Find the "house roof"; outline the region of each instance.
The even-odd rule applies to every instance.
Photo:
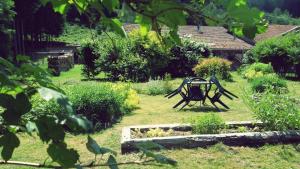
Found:
[[[200,28],[200,32],[198,31],[197,26],[189,25],[185,25],[187,26],[180,26],[178,32],[180,37],[183,38],[189,38],[195,41],[200,42],[207,44],[210,48],[217,50],[247,50],[253,47],[252,46],[252,45],[248,43],[243,40],[236,37],[228,33],[227,29],[223,27],[213,26],[201,26]],[[124,27],[125,31],[128,32],[139,27],[138,25],[134,24],[125,24]],[[163,29],[162,32],[168,31]]]
[[[299,26],[293,25],[269,25],[268,29],[266,30],[267,31],[261,34],[258,34],[254,39],[255,42],[257,42],[268,39],[274,37],[284,35],[295,30],[300,28]]]

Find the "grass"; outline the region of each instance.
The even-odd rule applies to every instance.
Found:
[[[199,168],[209,169],[220,168],[268,168],[272,169],[296,168],[300,168],[300,154],[293,145],[266,145],[262,147],[255,148],[245,147],[230,147],[220,144],[208,148],[184,149],[164,150],[162,153],[178,161],[178,166],[176,168],[188,169]],[[102,146],[107,146],[120,153],[120,145],[121,131],[124,126],[135,125],[152,124],[182,123],[191,117],[201,116],[205,113],[212,112],[216,112],[209,105],[205,108],[200,108],[196,105],[192,107],[188,107],[181,111],[172,109],[172,106],[178,101],[179,97],[175,97],[169,100],[160,95],[154,96],[144,95],[140,95],[141,102],[138,109],[132,113],[123,117],[123,119],[112,127],[94,134],[91,136]],[[253,116],[251,112],[241,99],[244,87],[248,86],[247,81],[241,78],[235,73],[233,75],[233,82],[222,82],[225,87],[240,97],[239,99],[231,100],[225,100],[231,109],[225,112],[218,113],[227,121],[253,120]],[[20,134],[21,146],[17,148],[13,156],[12,160],[25,161],[41,163],[48,157],[46,151],[47,145],[38,140],[24,134]],[[81,162],[87,162],[93,160],[94,156],[88,152],[85,146],[87,135],[80,135],[76,136],[68,135],[66,140],[69,146],[78,150],[81,155]],[[54,82],[58,84],[79,83],[81,78],[83,78],[80,74],[80,66],[77,66],[68,72],[62,73],[60,77],[53,77]],[[126,166],[120,166],[120,168],[129,169],[137,169],[174,168],[174,167],[166,165],[167,166],[146,165],[142,166],[136,165],[130,165]],[[288,81],[289,91],[296,96],[300,96],[300,83],[295,81]],[[119,154],[117,158],[120,161],[134,161],[139,159],[139,154],[131,154],[123,155]],[[180,79],[171,81],[175,86],[180,83]],[[13,168],[15,167],[2,165],[0,168]],[[22,167],[27,169],[28,167]]]

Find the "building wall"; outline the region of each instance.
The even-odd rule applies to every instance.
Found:
[[[242,60],[244,53],[248,50],[228,50],[216,49],[212,49],[212,52],[214,56],[218,56],[229,60],[233,63],[232,65],[232,69],[235,70],[242,64]]]

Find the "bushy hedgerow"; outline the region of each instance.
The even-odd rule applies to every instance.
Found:
[[[212,76],[214,74],[218,77],[222,79],[230,79],[230,76],[231,62],[225,59],[217,57],[213,57],[211,58],[205,59],[201,59],[198,64],[194,67],[194,71],[197,76],[205,78]]]
[[[145,81],[151,78],[155,79],[159,77],[163,77],[165,73],[170,73],[173,77],[194,75],[192,69],[198,62],[199,58],[206,57],[211,54],[209,50],[205,45],[199,43],[184,41],[182,46],[172,46],[166,47],[156,33],[151,31],[147,35],[142,36],[139,30],[134,30],[129,34],[129,38],[123,38],[109,32],[109,37],[103,35],[101,39],[86,44],[81,52],[84,58],[90,58],[91,62],[85,62],[90,64],[85,65],[85,68],[91,68],[89,69],[84,69],[84,74],[89,77],[88,71],[92,76],[94,71],[97,74],[102,71],[106,73],[107,77],[113,80],[121,80],[138,82]],[[97,58],[95,62],[95,58]]]
[[[129,85],[118,84],[102,83],[89,83],[91,82],[74,85],[71,85],[64,88],[66,94],[72,103],[74,110],[78,114],[83,115],[94,124],[97,129],[107,126],[120,119],[124,114],[129,113],[138,106],[139,98],[136,91],[132,90]],[[47,114],[48,115],[58,115],[63,113],[63,109],[53,102],[46,102],[41,99],[36,95],[33,99],[33,109],[31,113],[24,118],[30,118],[30,119]]]
[[[280,73],[293,72],[297,74],[299,78],[300,76],[300,33],[294,33],[283,36],[282,36],[270,39],[257,43],[256,46],[246,53],[243,59],[243,62],[248,64],[256,62],[269,63],[272,65],[275,72]]]

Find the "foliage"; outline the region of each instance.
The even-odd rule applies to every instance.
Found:
[[[230,79],[230,76],[231,62],[225,59],[216,57],[212,57],[212,58],[205,59],[201,59],[197,65],[193,69],[196,75],[200,77],[206,78],[214,74],[218,77],[222,79]]]
[[[174,42],[180,42],[179,37],[177,33],[178,25],[182,25],[185,24],[185,11],[190,15],[198,16],[199,19],[203,16],[198,11],[191,8],[188,4],[170,0],[153,0],[148,2],[134,1],[126,1],[122,4],[120,0],[106,1],[88,1],[84,0],[80,1],[63,1],[59,4],[49,0],[42,0],[43,4],[51,1],[55,11],[65,14],[70,6],[73,5],[81,12],[85,12],[91,8],[88,7],[93,6],[101,19],[100,21],[106,26],[114,30],[119,34],[126,37],[126,34],[122,28],[122,24],[118,18],[118,10],[124,6],[129,8],[137,14],[135,21],[136,22],[141,25],[141,29],[143,34],[148,32],[151,29],[159,32],[164,25],[170,28],[169,35]],[[217,1],[216,3],[226,9],[226,13],[230,27],[233,32],[241,36],[244,35],[248,37],[253,38],[257,32],[263,32],[266,27],[266,23],[263,19],[264,14],[255,8],[250,8],[248,5],[246,0],[230,0],[228,1]],[[198,1],[200,6],[204,5],[205,1]]]
[[[273,12],[271,13],[266,13],[266,17],[269,22],[273,24],[288,25],[299,25],[300,23],[300,19],[297,18],[293,18],[288,11],[283,11],[279,8],[275,8]]]
[[[71,105],[67,98],[62,94],[57,91],[60,91],[56,86],[52,84],[47,73],[42,69],[30,62],[28,57],[17,56],[18,66],[16,66],[4,59],[0,59],[0,82],[1,86],[0,95],[0,105],[4,110],[1,114],[1,126],[3,134],[0,138],[0,146],[3,147],[1,153],[2,157],[5,161],[9,160],[12,156],[14,149],[19,146],[20,142],[16,134],[17,130],[13,128],[18,128],[29,133],[36,131],[40,139],[45,143],[50,143],[48,149],[48,153],[52,159],[64,167],[68,167],[73,166],[78,159],[78,153],[73,149],[67,148],[64,141],[65,133],[61,125],[63,121],[72,131],[86,131],[90,129],[89,123],[84,118],[74,115]],[[46,115],[31,121],[23,120],[21,116],[28,114],[32,108],[30,97],[36,93],[38,93],[42,98],[48,101],[53,100],[57,102],[61,107],[65,111],[61,114],[56,116]],[[63,161],[59,160],[64,156],[68,157]],[[53,153],[53,149],[56,149],[56,152],[64,152],[62,153]]]
[[[242,72],[241,73],[243,77],[250,80],[257,77],[261,77],[267,74],[275,73],[274,72],[274,71],[271,65],[271,64],[258,63],[254,63],[252,64],[247,66],[243,68]]]
[[[97,59],[96,64],[99,70],[105,72],[108,78],[115,80],[141,81],[146,81],[149,77],[149,68],[147,59],[142,57],[134,51],[132,41],[129,39],[125,39],[113,34],[108,34],[109,37],[102,41],[96,42],[97,47],[99,55],[99,59]]]
[[[151,129],[146,133],[147,137],[159,137],[170,136],[174,131],[171,129],[170,129],[166,131],[164,131],[164,130],[160,128],[155,128],[157,129]]]
[[[296,70],[298,68],[296,68],[300,63],[299,64],[300,49],[299,51],[300,43],[300,33],[292,33],[285,36],[278,37],[270,39],[257,43],[256,46],[249,51],[244,58],[244,63],[252,63],[256,62],[269,63],[273,66],[275,72],[284,73],[288,72],[292,72],[297,74],[300,75]]]
[[[197,118],[191,119],[190,121],[192,128],[192,132],[198,134],[216,134],[220,132],[220,130],[224,128],[225,127],[225,123],[223,119],[218,115],[214,114],[210,113],[212,114],[206,114]]]
[[[257,77],[251,80],[250,83],[252,91],[256,92],[260,92],[261,93],[266,91],[269,90],[275,93],[282,93],[287,92],[287,86],[286,81],[282,79],[275,74],[268,74],[263,76]]]
[[[195,42],[188,39],[185,39],[182,45],[175,45],[170,49],[170,53],[171,57],[167,68],[167,72],[171,74],[172,76],[177,77],[191,76],[194,75],[192,68],[197,64],[200,59],[204,57],[208,57],[211,53],[210,49],[204,44]]]
[[[95,83],[85,83],[81,84],[66,86],[64,89],[68,97],[73,104],[73,109],[75,110],[76,114],[84,116],[94,124],[96,130],[105,127],[118,120],[123,115],[130,112],[137,107],[139,102],[139,98],[134,90],[131,89],[129,85],[115,84],[103,83],[99,84]],[[63,113],[63,111],[58,105],[53,102],[45,102],[38,98],[34,98],[36,99],[31,101],[33,101],[33,109],[31,113],[26,118],[38,118],[41,116],[49,114],[57,115]]]
[[[4,1],[1,1],[0,4],[0,37],[1,41],[0,50],[0,56],[6,58],[8,58],[10,55],[10,51],[12,40],[12,25],[14,14],[15,14],[13,10],[12,9],[14,5],[14,4],[13,0],[8,0]]]
[[[250,99],[249,97],[250,101],[249,102],[252,108],[256,118],[261,121],[264,122],[266,128],[272,130],[278,130],[282,131],[289,130],[299,129],[300,125],[300,112],[299,107],[293,98],[287,95],[280,94],[282,95],[275,94],[271,92],[267,92],[265,93],[260,95],[259,94],[257,99]]]
[[[93,29],[89,29],[85,27],[74,24],[65,23],[64,30],[62,34],[58,37],[54,38],[55,41],[70,43],[70,44],[83,45],[94,39],[98,38],[98,35],[97,35],[95,30]]]
[[[82,73],[85,78],[90,79],[94,79],[100,72],[97,68],[95,64],[96,61],[99,57],[97,53],[97,48],[96,44],[91,42],[86,42],[81,48],[80,54],[84,61],[84,66],[82,70]]]
[[[162,46],[162,41],[156,32],[152,31],[148,32],[145,36],[141,33],[141,29],[136,29],[131,32],[130,32],[129,36],[133,41],[133,46],[132,50],[141,57],[146,59],[147,61],[147,67],[149,68],[150,72],[150,77],[154,78],[159,76],[163,76],[165,74],[167,66],[169,63],[170,58],[169,57],[168,47],[166,47]],[[164,37],[160,37],[162,38],[166,38],[165,35]]]

